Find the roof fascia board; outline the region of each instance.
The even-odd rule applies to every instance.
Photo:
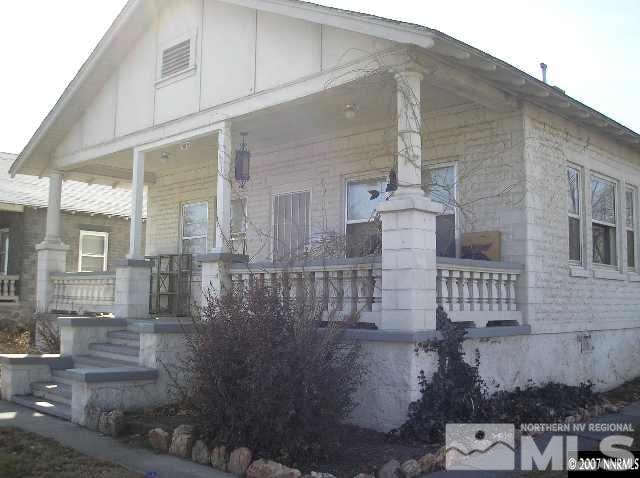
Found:
[[[381,38],[400,43],[410,43],[427,49],[432,47],[434,42],[429,31],[420,32],[420,27],[382,19],[378,19],[372,16],[358,15],[350,12],[302,2],[297,3],[280,0],[223,0],[224,2],[236,5],[326,25],[367,35]]]

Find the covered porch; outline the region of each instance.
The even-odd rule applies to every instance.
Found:
[[[471,136],[489,128],[517,128],[510,124],[516,114],[499,104],[493,110],[465,90],[457,94],[429,76],[422,65],[409,63],[305,96],[142,144],[112,154],[91,159],[52,174],[47,238],[41,251],[43,279],[39,284],[39,311],[57,313],[110,313],[127,319],[195,314],[204,289],[277,280],[285,284],[292,298],[303,289],[311,290],[327,317],[356,318],[366,328],[419,331],[435,329],[435,307],[442,306],[453,319],[476,327],[523,324],[524,285],[521,280],[524,260],[512,223],[499,234],[499,255],[472,260],[464,250],[467,236],[497,229],[494,217],[504,212],[516,218],[516,199],[494,196],[486,177],[512,175],[518,158],[507,151],[475,153],[467,159]],[[59,195],[63,177],[115,185],[130,185],[133,191],[129,252],[112,271],[72,272],[62,270],[44,256],[65,254],[63,248],[56,249],[56,223],[59,219]],[[188,254],[189,267],[178,266],[179,282],[167,287],[179,295],[174,308],[161,304],[158,257],[172,257],[181,264]],[[248,133],[245,140],[251,155],[248,180],[242,184],[236,179],[234,160],[243,140],[240,133]],[[515,134],[511,130],[490,133],[498,143]],[[452,135],[450,122],[463,117],[462,131]],[[144,242],[143,197],[146,193],[148,209]]]

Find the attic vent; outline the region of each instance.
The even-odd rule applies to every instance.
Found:
[[[162,59],[161,78],[163,79],[187,69],[190,67],[191,50],[191,40],[187,39],[164,50],[162,54]]]

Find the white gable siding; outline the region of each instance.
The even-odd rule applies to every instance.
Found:
[[[59,157],[145,129],[298,80],[390,47],[393,43],[371,37],[300,20],[211,0],[174,0],[168,3],[145,33],[132,43],[131,49],[81,118],[56,149],[55,156]],[[176,79],[158,83],[158,58],[160,51],[186,35],[194,35],[196,69]]]
[[[320,25],[300,20],[264,12],[258,12],[256,67],[256,87],[258,91],[268,89],[320,71],[321,67],[321,29]]]
[[[118,88],[118,98],[116,120],[116,136],[122,136],[152,126],[154,118],[154,100],[155,92],[153,86],[156,74],[156,31],[153,27],[147,31],[137,42],[120,65]]]

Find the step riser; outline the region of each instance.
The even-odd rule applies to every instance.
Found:
[[[140,345],[140,343],[139,339],[118,338],[116,337],[108,337],[108,341],[110,344],[117,345],[121,345],[129,347],[134,347],[139,349]]]
[[[56,393],[51,391],[33,390],[32,392],[34,397],[42,398],[47,401],[62,403],[66,405],[71,405],[72,399]]]
[[[98,350],[90,350],[88,354],[92,357],[100,358],[104,358],[126,362],[132,364],[138,364],[138,357],[136,356],[123,355],[115,353]]]
[[[82,357],[74,357],[74,368],[105,368],[124,367],[133,365],[129,362],[123,361],[113,361],[102,358],[91,356],[84,356]]]
[[[53,378],[58,382],[66,385],[72,388],[73,382],[74,381],[70,379],[65,377],[61,370],[53,370],[52,373]]]
[[[31,396],[13,396],[13,402],[44,414],[54,416],[68,421],[71,420],[71,410],[69,406],[64,404],[58,403],[53,407],[46,407],[40,406],[33,402],[39,401],[39,398]]]

